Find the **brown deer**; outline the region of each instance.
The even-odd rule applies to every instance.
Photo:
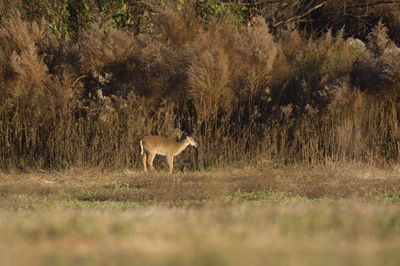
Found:
[[[173,157],[179,155],[189,144],[197,148],[197,144],[193,138],[193,137],[182,134],[181,141],[179,142],[164,137],[149,135],[140,140],[141,154],[143,157],[143,161],[144,171],[147,171],[147,162],[152,170],[154,169],[153,165],[153,161],[156,155],[166,156],[167,163],[169,167],[169,173],[172,173],[173,167]]]

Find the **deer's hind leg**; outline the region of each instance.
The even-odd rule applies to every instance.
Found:
[[[154,160],[156,154],[154,153],[149,153],[148,156],[147,161],[149,165],[150,169],[150,170],[154,170],[153,164],[153,160]]]
[[[142,156],[143,162],[144,171],[147,172],[147,154],[145,151]]]

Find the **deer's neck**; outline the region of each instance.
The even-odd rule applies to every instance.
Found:
[[[185,141],[181,141],[183,142],[178,143],[178,148],[175,154],[174,155],[174,156],[180,154],[188,145],[189,144]]]

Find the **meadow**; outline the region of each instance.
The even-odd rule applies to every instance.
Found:
[[[6,265],[242,265],[397,265],[400,261],[399,251],[400,245],[400,171],[395,167],[382,169],[365,165],[282,166],[270,164],[249,168],[228,168],[194,172],[176,172],[170,176],[162,171],[148,174],[131,170],[109,171],[93,168],[76,168],[61,172],[10,173],[1,175],[0,196],[0,264]]]
[[[2,0],[0,4],[0,265],[375,265],[400,265],[400,259],[400,43],[400,4],[394,1],[350,0],[284,0],[280,1],[224,0],[66,0],[60,1],[38,0]],[[145,135],[152,134],[178,139],[183,132],[192,135],[199,144],[198,149],[188,148],[177,158],[173,175],[166,174],[162,158],[156,158],[155,165],[160,171],[146,174],[142,171],[139,142]]]

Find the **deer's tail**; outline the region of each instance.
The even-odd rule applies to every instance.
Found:
[[[141,156],[142,154],[143,156],[143,149],[142,140],[140,140]]]

